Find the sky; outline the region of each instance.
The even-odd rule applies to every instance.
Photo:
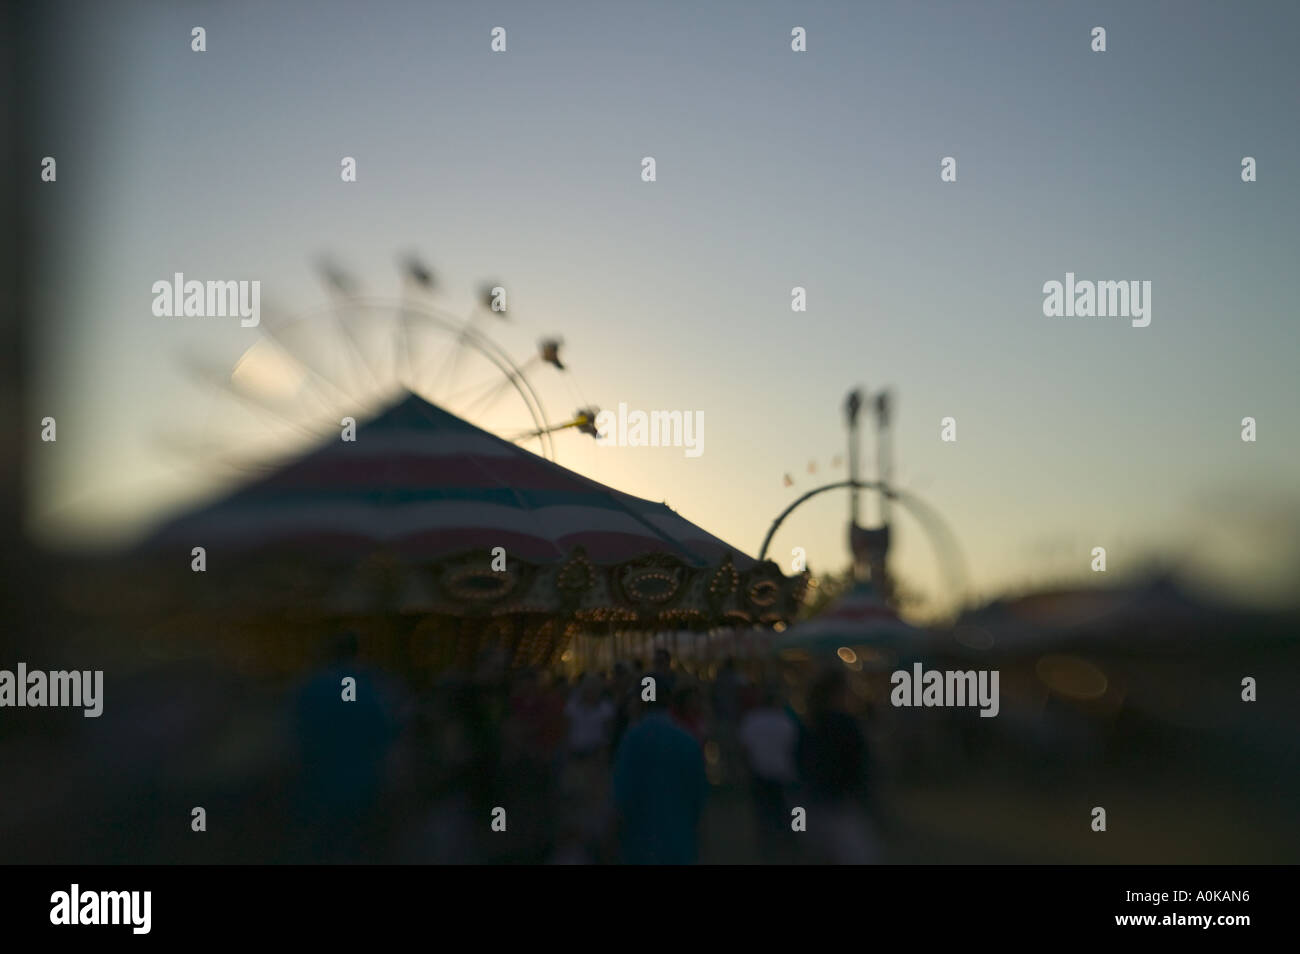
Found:
[[[240,477],[183,448],[220,439],[232,452],[265,451],[245,406],[196,381],[186,354],[228,372],[263,333],[230,320],[155,318],[152,283],[172,277],[262,281],[263,317],[313,314],[332,304],[313,264],[328,254],[376,299],[401,296],[400,257],[415,251],[436,270],[438,309],[463,317],[484,280],[508,288],[509,320],[477,319],[520,362],[543,334],[561,333],[568,372],[530,372],[554,420],[582,404],[704,413],[704,449],[601,447],[573,432],[556,439],[558,462],[627,492],[659,501],[753,555],[775,516],[798,494],[843,475],[842,398],[851,387],[894,390],[896,481],[940,512],[960,544],[971,596],[1089,577],[1093,546],[1107,547],[1108,573],[1121,575],[1161,558],[1237,600],[1292,604],[1300,571],[1300,407],[1294,279],[1299,213],[1295,3],[469,3],[399,2],[53,3],[43,34],[40,153],[57,157],[58,178],[36,193],[45,249],[38,267],[32,407],[58,421],[58,441],[29,447],[31,532],[52,547],[119,545]],[[1043,316],[1043,285],[1070,272],[1080,279],[1151,281],[1152,323]],[[786,567],[801,546],[815,572],[846,564],[846,497],[831,492],[796,511],[776,536],[771,554]],[[921,525],[899,513],[894,569],[908,587],[941,603],[952,591]],[[506,406],[487,422],[504,434],[519,423]],[[1241,182],[1242,156],[1257,158],[1258,182]],[[791,312],[792,287],[807,288],[807,312]],[[942,157],[956,158],[957,181],[940,182]],[[357,159],[357,182],[341,181],[342,157]],[[319,409],[305,399],[287,412],[308,421]],[[807,52],[790,50],[793,27],[807,30]],[[1107,51],[1091,50],[1092,27],[1106,27]],[[1244,416],[1257,419],[1258,440],[1240,440]],[[956,418],[957,441],[941,441],[941,419]],[[191,51],[192,27],[205,27],[207,51]],[[508,31],[504,54],[489,49],[496,26]],[[656,158],[656,182],[641,181],[644,156]]]

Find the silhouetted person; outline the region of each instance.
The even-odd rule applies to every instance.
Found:
[[[665,700],[671,699],[676,683],[676,677],[672,670],[671,659],[671,653],[665,648],[655,649],[654,658],[654,666],[649,675],[655,678],[658,698]]]
[[[623,661],[615,664],[611,687],[612,699],[615,706],[615,713],[611,725],[610,746],[612,751],[616,751],[624,733],[633,721],[638,709],[640,685],[635,673],[641,670],[629,668]]]
[[[809,725],[799,744],[799,765],[807,791],[808,831],[818,861],[835,863],[861,864],[876,860],[874,838],[863,807],[866,791],[867,747],[865,738],[854,715],[855,702],[846,673],[839,665],[820,673],[809,690]]]
[[[621,819],[620,838],[622,861],[633,864],[694,864],[698,859],[699,823],[708,788],[703,754],[695,738],[672,722],[661,687],[654,701],[645,701],[645,716],[627,731],[616,754],[613,783],[615,803]]]
[[[742,758],[737,734],[741,715],[744,710],[744,695],[749,682],[738,669],[734,658],[728,656],[718,671],[712,687],[713,738],[718,746],[722,770],[730,777],[738,776]]]
[[[576,691],[565,706],[564,713],[568,720],[567,750],[571,759],[603,758],[611,734],[612,724],[616,711],[615,704],[606,697],[604,681],[597,675],[593,673],[585,676]]]
[[[796,758],[800,734],[798,725],[784,706],[778,689],[773,685],[764,689],[761,701],[747,712],[740,723],[739,738],[750,773],[759,842],[766,860],[776,860],[778,847],[784,835],[791,831],[788,797],[797,777]]]
[[[300,756],[300,785],[296,817],[306,830],[311,861],[353,860],[371,848],[388,749],[396,736],[395,702],[381,679],[359,660],[357,634],[347,631],[334,639],[327,666],[300,689],[295,700],[294,721]]]
[[[734,658],[728,657],[720,668],[714,681],[712,690],[714,718],[723,726],[734,727],[739,720],[741,705],[741,691],[746,681],[744,677],[737,669]]]

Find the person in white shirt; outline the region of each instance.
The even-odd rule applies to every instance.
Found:
[[[590,673],[583,680],[578,690],[566,704],[565,711],[569,721],[568,750],[571,756],[584,757],[600,754],[607,745],[615,708],[613,702],[604,695],[601,677]]]
[[[765,689],[760,704],[749,710],[742,719],[739,728],[739,737],[751,774],[760,843],[766,855],[774,850],[776,841],[782,833],[789,831],[787,812],[787,794],[797,779],[796,758],[800,729],[794,718],[782,704],[779,690],[770,686]]]

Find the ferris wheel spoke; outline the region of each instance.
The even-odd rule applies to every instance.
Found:
[[[305,375],[306,381],[323,396],[330,391],[336,402],[340,400],[345,403],[350,399],[347,387],[341,386],[317,366],[315,362],[308,360],[287,334],[288,326],[278,327],[263,324],[269,339],[280,348],[287,357],[298,365]]]
[[[470,341],[468,327],[461,327],[454,340],[451,351],[445,358],[437,370],[429,380],[430,393],[437,399],[441,399],[444,387],[448,387],[454,382],[465,347]]]
[[[328,312],[349,355],[349,381],[347,386],[340,389],[346,392],[357,390],[356,382],[352,378],[352,372],[358,363],[377,388],[378,379],[369,361],[363,351],[352,327],[347,319],[356,313],[358,287],[355,279],[328,256],[317,261],[318,271],[331,297],[337,303]]]
[[[563,371],[559,337],[544,338],[533,355],[519,364],[491,337],[478,304],[462,318],[431,301],[432,271],[413,259],[407,261],[402,290],[397,297],[375,298],[360,295],[350,277],[327,261],[320,266],[330,294],[326,304],[296,318],[262,322],[261,352],[245,351],[235,374],[199,375],[216,386],[223,401],[232,398],[213,420],[209,448],[214,458],[234,448],[242,456],[279,453],[302,439],[321,438],[337,426],[341,414],[358,418],[404,392],[414,393],[468,420],[491,414],[493,421],[512,441],[554,459],[553,431],[569,425],[549,425],[539,394],[528,376],[545,362]],[[257,463],[255,459],[233,464],[245,470]],[[325,421],[324,430],[303,425]],[[231,416],[232,406],[242,413]]]
[[[193,354],[182,354],[178,360],[193,373],[196,380],[220,394],[232,397],[245,406],[264,416],[270,416],[305,436],[312,437],[319,436],[317,432],[305,426],[274,405],[272,401],[265,396],[249,390],[236,383],[230,375]]]
[[[437,389],[436,393],[442,395],[444,387],[450,387],[454,385],[460,374],[462,360],[464,355],[464,346],[468,339],[462,338],[457,341],[456,349],[451,356],[449,369],[446,365],[437,373],[434,379],[433,386]]]
[[[498,389],[503,391],[508,387],[519,387],[521,382],[526,381],[525,373],[541,362],[539,357],[535,356],[522,364],[503,372],[507,378],[498,385]],[[496,390],[491,394],[496,396]],[[545,426],[542,430],[546,430]]]
[[[473,406],[491,395],[501,388],[513,386],[514,382],[507,377],[504,381],[499,373],[488,379],[460,389],[455,392],[444,397],[443,402],[448,409]]]
[[[411,309],[404,299],[397,321],[398,332],[394,336],[394,353],[393,360],[394,372],[399,384],[409,391],[414,386],[414,371],[412,355],[413,348],[410,332],[410,321]]]
[[[519,388],[520,382],[526,380],[525,373],[540,363],[542,359],[536,355],[522,364],[505,372],[505,379],[495,386],[492,391],[480,398],[478,403],[488,402],[487,406],[481,408],[480,413],[484,413],[510,388]],[[543,420],[540,428],[535,431],[540,441],[542,435],[549,434],[553,429]],[[471,410],[478,409],[476,404]]]
[[[341,337],[352,356],[360,365],[373,388],[378,391],[381,387],[380,378],[370,360],[365,353],[349,319],[354,319],[357,314],[355,308],[350,308],[347,313],[339,312],[334,313],[335,321],[342,332]]]
[[[508,378],[493,386],[489,391],[466,409],[466,414],[478,414],[485,413],[503,396],[514,386],[514,381]]]
[[[399,264],[403,274],[401,304],[397,318],[398,334],[394,336],[394,370],[400,384],[409,391],[416,385],[416,363],[413,358],[414,346],[411,334],[412,319],[420,306],[418,299],[427,300],[436,286],[433,272],[418,255],[412,252],[402,257]]]

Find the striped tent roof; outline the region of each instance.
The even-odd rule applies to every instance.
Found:
[[[817,616],[791,627],[780,641],[777,648],[785,649],[833,650],[841,646],[872,644],[902,645],[919,639],[924,632],[902,620],[879,596],[869,582],[861,582],[854,585],[846,594]]]
[[[654,554],[669,556],[689,567],[717,566],[727,557],[742,571],[756,566],[754,560],[675,513],[667,506],[622,493],[562,467],[480,429],[412,394],[358,427],[355,441],[334,440],[218,501],[167,523],[143,544],[147,552],[201,543],[224,552],[289,548],[345,557],[382,548],[414,561],[430,561],[458,553],[501,546],[513,558],[539,565],[560,563],[578,546],[595,565],[611,565]]]

